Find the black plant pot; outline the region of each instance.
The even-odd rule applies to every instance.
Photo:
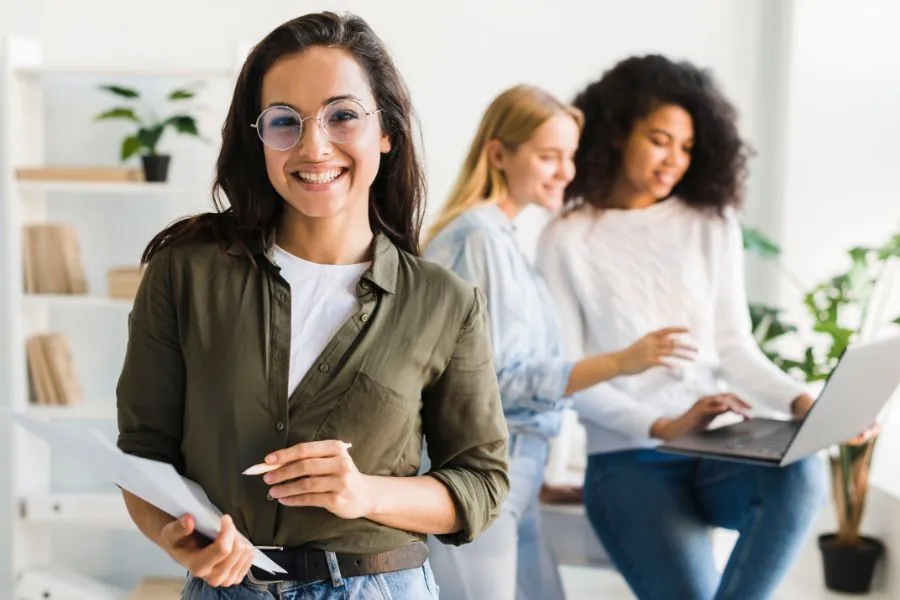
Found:
[[[155,155],[146,155],[142,156],[143,168],[146,182],[166,182],[170,159],[169,155]]]
[[[819,536],[819,547],[822,553],[825,581],[827,587],[832,590],[847,593],[864,594],[870,591],[875,567],[878,560],[884,552],[884,545],[877,539],[861,536],[859,546],[838,545],[837,536],[833,534]]]

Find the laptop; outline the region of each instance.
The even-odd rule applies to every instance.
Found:
[[[757,418],[680,437],[656,447],[659,451],[685,455],[739,461],[771,466],[786,466],[828,447],[853,439],[874,424],[883,408],[893,395],[900,383],[900,335],[868,342],[854,344],[847,348],[830,374],[818,399],[803,420],[784,420]]]

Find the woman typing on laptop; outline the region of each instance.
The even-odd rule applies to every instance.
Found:
[[[573,182],[567,190],[568,211],[545,229],[539,254],[541,269],[561,311],[571,356],[610,351],[664,324],[686,326],[698,351],[693,362],[603,383],[580,393],[573,401],[587,430],[589,455],[584,494],[589,519],[610,556],[639,599],[674,598],[681,600],[760,600],[770,597],[796,554],[824,497],[824,468],[814,457],[781,469],[667,454],[654,450],[660,443],[707,427],[715,417],[730,412],[745,414],[757,400],[802,418],[813,403],[802,386],[771,364],[758,348],[751,334],[745,294],[741,230],[736,214],[743,192],[746,152],[737,130],[735,111],[717,89],[709,74],[687,63],[675,63],[660,56],[627,58],[585,89],[574,103],[585,115]],[[711,526],[737,530],[741,535],[721,576],[715,569],[709,535]],[[748,393],[746,397],[721,392],[720,382]]]

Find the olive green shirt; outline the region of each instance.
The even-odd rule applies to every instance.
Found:
[[[267,498],[268,487],[261,478],[240,475],[272,451],[315,440],[337,439],[352,443],[350,454],[361,473],[383,476],[412,477],[418,474],[424,434],[431,463],[429,474],[447,487],[456,505],[464,529],[439,539],[454,544],[468,543],[496,517],[508,490],[506,453],[508,435],[493,364],[485,304],[479,291],[441,267],[399,250],[386,236],[376,235],[371,268],[361,277],[357,290],[361,306],[330,341],[292,394],[288,395],[291,319],[290,288],[263,247],[251,248],[252,260],[233,245],[226,251],[214,244],[187,244],[163,248],[149,263],[130,314],[128,347],[117,389],[119,446],[124,452],[172,464],[186,477],[199,483],[219,510],[231,515],[238,529],[256,545],[290,547],[307,545],[338,552],[372,553],[399,547],[426,536],[394,529],[363,518],[346,520],[317,507],[285,507]]]

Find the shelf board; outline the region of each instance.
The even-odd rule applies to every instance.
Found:
[[[53,192],[130,195],[135,194],[165,194],[188,193],[208,193],[208,189],[201,184],[189,185],[165,182],[159,183],[116,181],[107,182],[103,181],[18,180],[17,180],[16,181],[19,190],[31,192]]]
[[[134,300],[97,296],[70,294],[24,294],[23,299],[25,307],[62,308],[131,308]]]
[[[217,68],[177,68],[155,67],[142,67],[59,65],[45,65],[14,68],[14,72],[26,76],[68,76],[72,75],[81,76],[108,77],[152,77],[205,79],[234,77],[237,73],[235,69]]]
[[[23,521],[28,524],[45,526],[66,525],[85,525],[115,529],[136,529],[128,514],[122,497],[118,492],[107,493],[79,494],[75,493],[61,494],[32,494],[21,499],[21,513]]]
[[[106,405],[98,404],[81,404],[70,406],[29,405],[25,412],[26,416],[36,418],[52,420],[115,420],[117,415],[116,402],[112,401]]]

